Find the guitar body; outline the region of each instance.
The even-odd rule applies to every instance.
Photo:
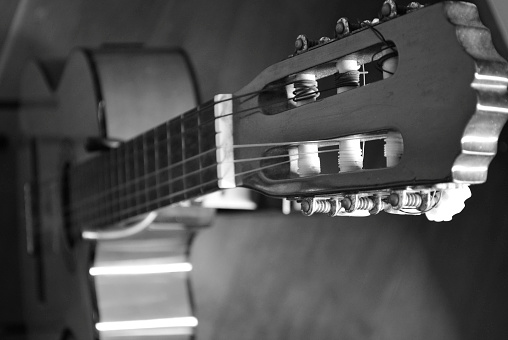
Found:
[[[22,107],[20,116],[24,139],[19,158],[20,166],[20,183],[34,183],[26,186],[24,201],[25,209],[24,223],[27,248],[22,258],[24,302],[29,339],[107,339],[120,335],[111,333],[101,334],[95,327],[96,323],[169,318],[174,317],[192,317],[192,301],[188,289],[188,277],[186,272],[168,274],[95,276],[89,273],[90,267],[117,268],[129,263],[159,265],[166,263],[187,263],[188,250],[195,228],[210,224],[214,212],[208,209],[173,208],[163,211],[146,231],[136,236],[117,241],[95,241],[73,240],[67,231],[63,209],[65,199],[61,183],[50,181],[60,177],[68,164],[95,156],[84,148],[87,139],[91,137],[96,141],[119,140],[130,138],[196,105],[198,100],[192,73],[184,54],[177,51],[139,49],[130,47],[112,47],[94,51],[75,50],[67,62],[32,63],[25,70],[22,80]],[[151,333],[151,339],[166,338],[170,331],[179,339],[186,339],[193,336],[193,326]],[[144,337],[145,333],[120,334],[124,339]]]

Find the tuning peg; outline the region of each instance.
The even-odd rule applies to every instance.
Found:
[[[388,204],[382,200],[381,195],[363,196],[355,194],[339,197],[307,197],[302,200],[300,205],[302,213],[306,216],[310,216],[314,214],[327,214],[332,217],[341,216],[354,216],[356,217],[372,215],[376,214],[385,209]]]
[[[343,17],[338,20],[335,27],[335,33],[337,38],[341,38],[358,29],[362,28],[362,24],[357,22],[350,22],[347,18]]]
[[[466,200],[471,197],[471,192],[468,186],[460,186],[462,187],[452,188],[446,189],[441,192],[441,196],[438,203],[434,207],[434,208],[425,213],[426,217],[431,221],[439,222],[446,221],[450,221],[454,215],[458,214],[464,209]]]
[[[409,5],[405,6],[398,5],[394,0],[385,0],[382,6],[380,13],[380,17],[386,19],[391,19],[399,15],[402,15],[411,12],[420,8],[425,7],[417,2],[411,2]]]
[[[331,39],[327,37],[322,37],[318,40],[312,40],[308,39],[304,34],[298,36],[295,42],[295,45],[296,53],[302,53],[315,46],[329,42]]]

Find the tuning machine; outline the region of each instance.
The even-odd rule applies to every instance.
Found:
[[[297,38],[295,42],[295,55],[301,53],[305,52],[309,49],[316,46],[327,43],[327,42],[331,41],[331,39],[327,37],[322,37],[318,40],[314,40],[308,39],[305,35],[301,34]]]
[[[453,216],[461,211],[464,207],[464,201],[471,196],[468,185],[438,185],[438,186],[426,188],[409,188],[402,190],[384,190],[373,192],[358,193],[330,196],[321,196],[300,198],[302,215],[309,216],[316,214],[326,214],[332,217],[339,216],[364,216],[375,215],[382,211],[393,214],[404,215],[415,215],[426,214],[427,218],[432,221],[449,221]]]
[[[406,6],[402,6],[397,4],[394,0],[385,0],[381,8],[380,17],[385,20],[394,18],[400,15],[406,14],[424,7],[425,6],[417,2],[412,2]]]

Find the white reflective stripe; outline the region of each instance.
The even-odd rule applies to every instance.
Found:
[[[497,143],[499,137],[495,136],[482,136],[466,135],[468,136],[463,136],[461,140],[461,143]]]
[[[100,322],[95,325],[96,329],[102,332],[113,331],[129,330],[144,329],[163,328],[186,327],[196,327],[198,324],[198,320],[194,317],[177,317],[173,318],[158,319],[142,320],[123,321],[109,322]]]
[[[452,168],[452,172],[484,172],[488,171],[488,167],[486,166],[472,166],[458,165],[454,165]]]
[[[90,275],[95,276],[123,275],[135,275],[158,274],[167,273],[188,272],[192,270],[192,264],[185,262],[183,263],[157,264],[153,265],[147,265],[115,266],[110,266],[92,267],[89,271]]]
[[[131,224],[127,223],[124,228],[122,223],[122,229],[104,230],[84,230],[81,235],[83,239],[92,240],[114,240],[128,237],[139,233],[146,229],[157,217],[157,212],[153,211],[144,216],[142,219]]]
[[[506,91],[508,90],[507,85],[497,84],[482,84],[474,83],[470,85],[475,89],[486,90],[493,90]]]
[[[508,78],[499,76],[485,75],[477,73],[475,73],[475,78],[479,80],[484,80],[497,82],[501,82],[508,83]]]
[[[489,106],[484,105],[480,104],[477,104],[477,109],[481,111],[493,112],[504,113],[508,113],[508,108],[503,107]]]
[[[216,138],[216,152],[217,164],[218,186],[223,189],[236,187],[234,162],[233,143],[233,120],[232,115],[233,111],[232,94],[219,94],[214,97],[215,104],[214,107],[215,122]]]
[[[165,327],[163,328],[157,328],[126,330],[105,331],[101,331],[101,339],[104,338],[103,340],[119,338],[117,339],[126,338],[135,339],[140,338],[145,339],[150,339],[153,337],[162,337],[171,339],[175,336],[189,336],[193,335],[195,331],[195,327]]]

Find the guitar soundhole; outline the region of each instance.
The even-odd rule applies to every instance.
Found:
[[[360,89],[370,84],[388,79],[396,73],[399,60],[397,48],[393,42],[386,41],[386,43],[379,43],[367,48],[326,63],[318,65],[312,68],[268,84],[259,95],[259,107],[264,114],[273,115],[321,100],[331,96],[339,95],[344,92]]]
[[[394,167],[399,163],[403,153],[403,140],[401,134],[395,131],[384,131],[368,134],[343,137],[330,140],[315,141],[271,148],[265,151],[261,166],[266,177],[273,180],[280,180],[303,177],[380,169]]]

